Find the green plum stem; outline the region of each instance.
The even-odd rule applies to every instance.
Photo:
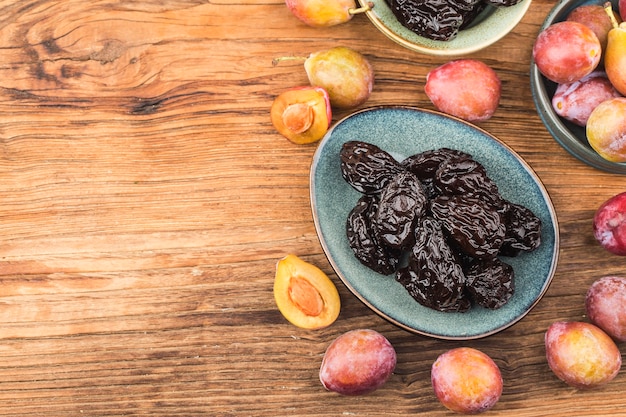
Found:
[[[368,2],[367,4],[361,7],[357,8],[352,8],[348,10],[349,14],[353,15],[360,14],[366,12],[370,10],[374,7],[374,4],[372,2]]]
[[[609,1],[604,4],[604,8],[610,19],[614,28],[618,28],[619,24],[615,16],[615,14],[613,10],[612,5]]]
[[[292,60],[304,61],[308,58],[307,57],[297,56],[284,56],[286,57],[282,57],[274,58],[272,61],[272,66],[277,66],[280,62],[285,61],[294,61]]]

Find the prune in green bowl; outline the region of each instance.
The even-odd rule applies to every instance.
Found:
[[[350,291],[367,306],[382,317],[408,331],[441,339],[462,340],[481,338],[505,329],[522,319],[540,300],[549,286],[556,269],[559,245],[558,225],[555,211],[548,194],[537,175],[525,161],[507,145],[485,131],[471,124],[439,112],[405,106],[382,106],[359,111],[337,122],[319,144],[312,163],[310,175],[310,193],[312,212],[317,233],[324,252],[337,275]],[[527,207],[541,220],[541,243],[537,249],[505,259],[515,270],[515,290],[511,298],[497,310],[474,305],[467,312],[448,312],[438,311],[418,303],[392,273],[386,275],[376,272],[359,261],[352,250],[347,236],[346,223],[349,214],[363,194],[346,182],[342,176],[340,154],[344,144],[351,141],[360,141],[373,144],[389,153],[398,161],[427,150],[447,148],[467,153],[484,167],[488,175],[496,184],[501,195],[509,201]]]

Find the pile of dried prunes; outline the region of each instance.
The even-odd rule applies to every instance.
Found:
[[[460,31],[470,25],[487,6],[504,7],[511,7],[522,0],[386,0],[393,13],[402,25],[419,35],[433,40],[446,41],[454,39]]]
[[[541,221],[530,209],[501,197],[497,186],[487,174],[486,169],[469,154],[458,150],[443,148],[418,153],[400,161],[374,144],[361,141],[350,141],[343,144],[340,153],[341,174],[345,181],[362,194],[349,214],[346,223],[346,232],[351,249],[362,264],[383,275],[395,274],[395,279],[404,286],[411,296],[421,304],[439,311],[454,312],[466,312],[474,304],[490,309],[498,309],[510,299],[515,289],[513,268],[498,256],[513,257],[537,248],[541,242]]]

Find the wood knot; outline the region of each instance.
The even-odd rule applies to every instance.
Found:
[[[116,39],[112,39],[106,41],[103,46],[99,51],[92,53],[89,57],[90,60],[98,61],[103,64],[111,63],[120,57],[128,49],[122,41]]]

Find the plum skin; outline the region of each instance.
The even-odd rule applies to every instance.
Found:
[[[533,46],[532,53],[534,61],[542,75],[556,83],[571,83],[589,74],[599,65],[602,55],[600,42],[593,30],[584,24],[572,21],[563,21],[552,24],[539,33]]]
[[[448,62],[432,70],[426,76],[425,93],[438,110],[470,122],[479,122],[488,120],[493,116],[499,104],[501,93],[501,82],[495,71],[483,62],[473,59],[461,59]]]
[[[585,129],[588,143],[602,158],[612,162],[626,162],[626,97],[617,97],[605,101],[601,103],[591,112]]]
[[[606,49],[608,33],[613,27],[611,20],[604,7],[599,4],[588,4],[579,6],[572,10],[567,17],[566,20],[579,22],[591,28],[597,36],[603,51]]]
[[[286,5],[293,15],[309,26],[319,28],[329,27],[341,24],[350,21],[354,15],[350,11],[356,7],[356,0],[285,0]]]
[[[598,105],[607,100],[621,96],[612,85],[603,71],[595,71],[590,74],[578,80],[571,83],[559,84],[552,99],[552,105],[555,111],[558,115],[571,122],[580,126],[586,126],[588,118],[592,112]]]
[[[606,276],[595,280],[588,289],[585,299],[585,308],[590,321],[602,329],[610,336],[618,342],[626,342],[626,278],[615,276]]]
[[[493,408],[500,398],[503,390],[503,380],[498,366],[488,355],[476,349],[467,347],[461,347],[452,349],[440,355],[433,364],[431,370],[431,383],[436,396],[445,407],[452,411],[465,414],[478,414]]]
[[[558,378],[567,384],[578,389],[592,389],[603,385],[614,379],[619,372],[622,363],[621,354],[617,346],[610,336],[592,323],[571,321],[573,322],[559,321],[551,324],[545,334],[545,343],[546,357],[549,367]]]
[[[594,236],[603,248],[613,254],[621,256],[626,256],[626,192],[622,192],[608,199],[597,209],[593,219],[593,230]]]
[[[335,339],[327,348],[320,368],[319,377],[321,383],[327,390],[348,396],[354,396],[368,394],[378,389],[384,385],[395,369],[397,358],[395,350],[389,341],[382,334],[370,329],[357,329],[346,332]]]
[[[343,46],[332,47],[332,48],[311,53],[304,63],[306,73],[311,85],[325,89],[328,93],[331,105],[340,109],[347,109],[354,108],[366,102],[372,93],[375,79],[373,67],[367,58],[359,52],[351,48]]]

